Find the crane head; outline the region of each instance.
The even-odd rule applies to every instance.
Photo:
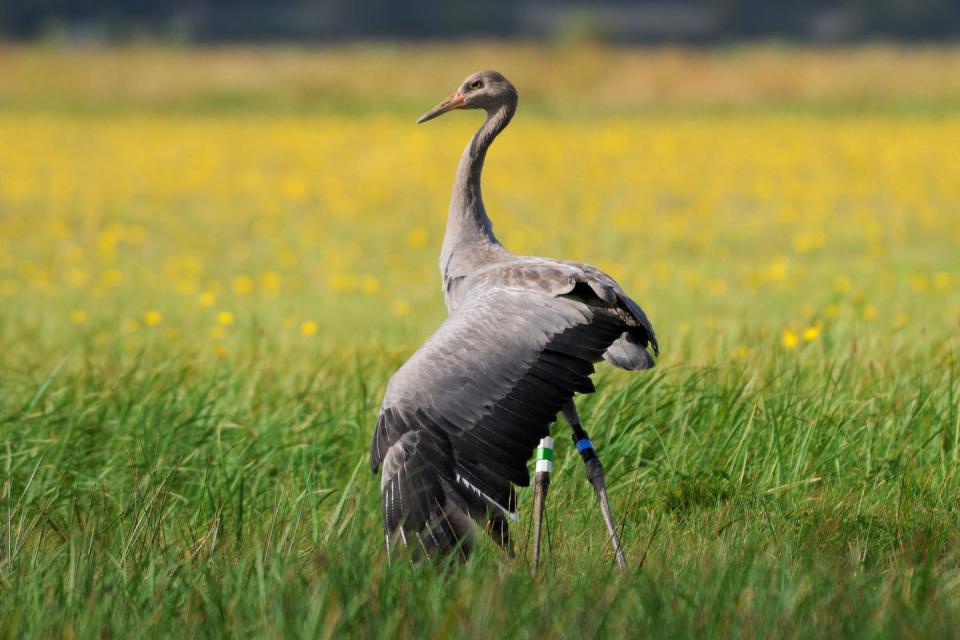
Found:
[[[492,112],[504,104],[512,102],[515,106],[518,96],[515,88],[501,73],[490,70],[482,70],[471,74],[463,82],[457,90],[418,119],[417,124],[422,123],[437,117],[449,111],[457,109],[484,109],[488,112]]]

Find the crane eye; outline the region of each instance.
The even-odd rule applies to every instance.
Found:
[[[483,88],[483,82],[480,80],[475,80],[470,84],[470,88],[475,90]]]

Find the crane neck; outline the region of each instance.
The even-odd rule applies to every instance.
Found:
[[[516,110],[518,99],[514,98],[488,111],[485,121],[474,135],[464,151],[457,170],[449,209],[447,225],[441,252],[440,265],[444,280],[461,275],[489,261],[499,253],[506,251],[495,237],[490,220],[484,207],[481,190],[481,175],[487,151],[498,134],[508,125]]]

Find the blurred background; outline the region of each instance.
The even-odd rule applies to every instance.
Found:
[[[421,39],[425,38],[502,37],[558,40],[588,38],[622,42],[665,42],[714,43],[749,38],[782,38],[818,42],[834,42],[873,38],[891,38],[907,40],[948,39],[960,34],[960,6],[950,0],[727,0],[591,1],[495,0],[480,2],[454,0],[449,2],[372,0],[173,0],[166,2],[143,0],[6,0],[0,8],[0,33],[13,38],[47,38],[97,42],[147,37],[192,42],[263,41],[313,42],[359,38]]]
[[[499,68],[520,88],[520,115],[495,147],[485,174],[485,197],[500,239],[516,252],[565,257],[597,264],[619,279],[648,308],[668,343],[700,346],[665,350],[668,361],[749,359],[763,339],[789,350],[857,336],[949,335],[960,321],[957,203],[960,198],[960,5],[946,0],[595,2],[479,2],[131,0],[4,0],[0,7],[0,251],[0,296],[17,304],[3,305],[5,341],[30,359],[79,343],[94,351],[112,344],[123,354],[147,344],[227,357],[252,347],[251,335],[280,346],[392,347],[403,354],[445,317],[435,269],[454,166],[479,116],[459,113],[417,128],[412,121],[477,68]]]

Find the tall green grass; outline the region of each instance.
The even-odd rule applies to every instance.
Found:
[[[256,349],[223,364],[149,345],[141,353],[22,354],[8,365],[0,394],[2,486],[0,500],[0,636],[86,637],[229,636],[545,636],[946,637],[960,630],[958,449],[960,382],[956,365],[928,366],[934,355],[913,347],[877,356],[817,346],[788,359],[771,343],[757,362],[661,368],[637,376],[603,370],[598,393],[579,402],[606,466],[611,496],[632,568],[625,576],[616,572],[594,498],[563,425],[554,429],[560,440],[549,509],[545,568],[537,575],[530,569],[530,491],[520,491],[521,522],[512,529],[518,556],[511,560],[486,540],[468,564],[453,570],[385,558],[377,508],[378,485],[367,467],[366,452],[382,386],[399,360],[374,353],[275,353],[269,358]]]

